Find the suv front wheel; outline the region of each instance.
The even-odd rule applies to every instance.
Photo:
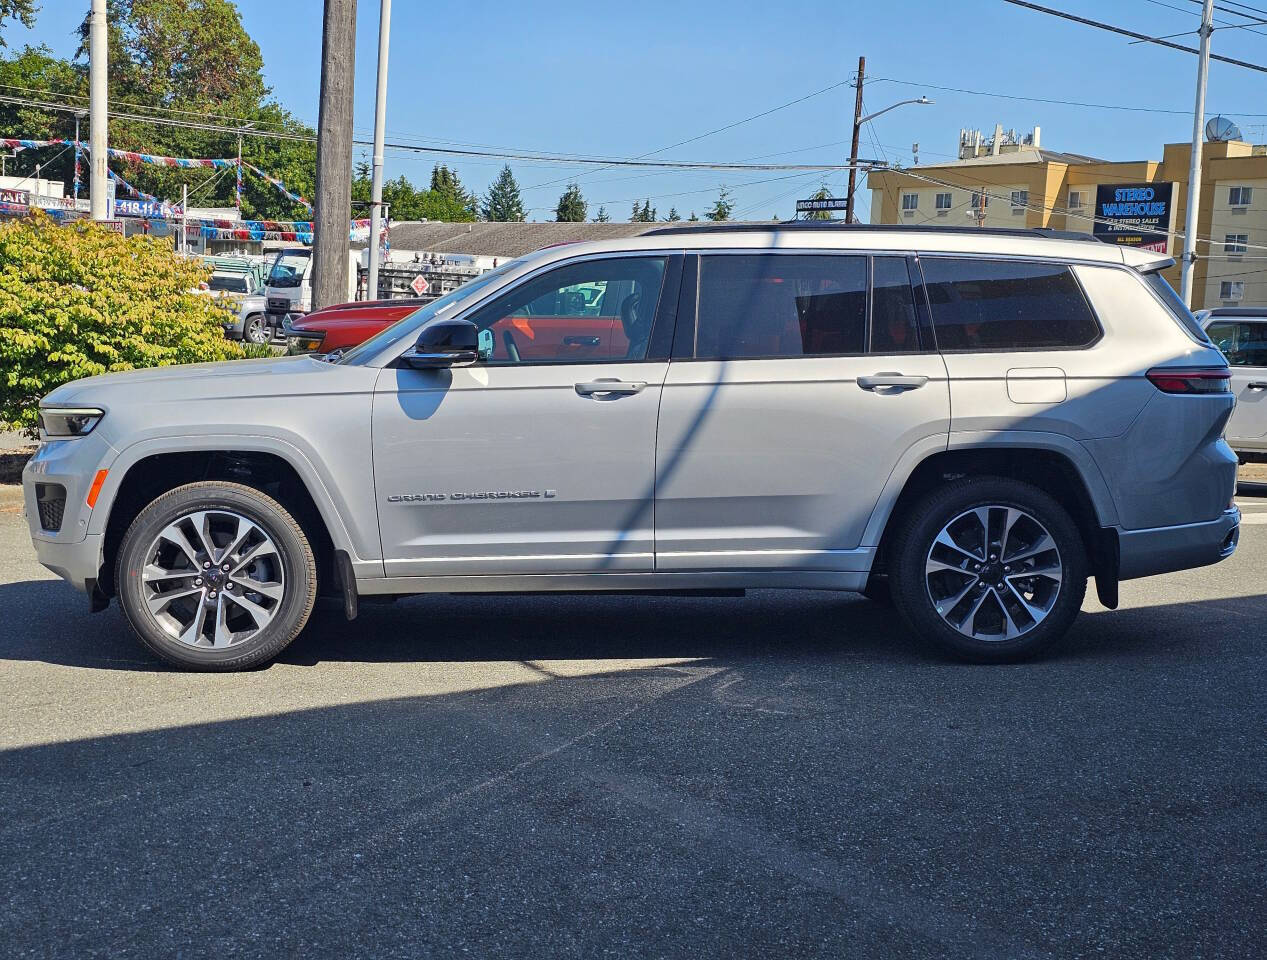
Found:
[[[160,496],[141,511],[129,528],[119,549],[116,576],[121,607],[145,646],[161,658],[186,669],[220,671],[247,669],[271,661],[295,638],[309,617],[317,594],[314,554],[302,528],[282,505],[257,489],[236,483],[213,481],[183,485]]]
[[[1079,531],[1066,510],[1048,494],[1027,483],[1004,478],[982,477],[955,481],[930,494],[911,510],[894,543],[889,580],[895,604],[912,629],[954,656],[978,662],[1009,662],[1030,658],[1064,636],[1080,609],[1086,590],[1087,560]]]

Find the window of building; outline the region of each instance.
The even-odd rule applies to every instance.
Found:
[[[918,207],[918,194],[912,193],[906,193],[902,195],[902,207],[903,211],[915,211]]]
[[[702,359],[784,358],[863,353],[865,349],[867,301],[867,257],[859,256],[747,254],[703,256],[700,273],[695,357]]]
[[[1066,265],[1009,261],[929,257],[922,260],[938,347],[945,350],[976,351],[1052,348],[1075,348],[1088,345],[1098,338],[1101,330],[1070,268]]]
[[[1028,190],[1011,191],[1011,204],[1014,212],[1022,211],[1028,206],[1029,200]]]
[[[972,196],[972,207],[976,209],[988,207],[989,201],[989,195],[984,193],[974,192]]]
[[[1220,299],[1226,301],[1239,301],[1243,299],[1244,291],[1244,281],[1222,281],[1220,284]]]
[[[1267,367],[1267,321],[1225,321],[1219,320],[1211,323],[1207,331],[1212,341],[1225,356],[1229,364],[1235,366],[1246,366]]]
[[[1229,205],[1234,207],[1249,206],[1252,201],[1252,188],[1245,186],[1235,186],[1229,188]]]
[[[1238,254],[1247,252],[1248,244],[1248,234],[1226,234],[1223,249],[1224,253],[1234,254]]]
[[[950,192],[936,193],[935,204],[937,210],[949,210],[952,205],[952,195]]]
[[[470,317],[480,330],[491,330],[494,340],[490,364],[589,362],[613,360],[640,360],[645,358],[666,264],[664,257],[599,258],[565,265],[515,287]]]
[[[1070,190],[1068,196],[1068,209],[1079,209],[1082,205],[1082,192]]]
[[[875,257],[873,264],[872,315],[870,352],[885,354],[917,351],[921,349],[913,290],[906,260],[901,257]]]

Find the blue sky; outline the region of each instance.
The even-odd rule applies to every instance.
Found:
[[[640,156],[827,87],[853,75],[859,54],[867,56],[866,108],[869,112],[925,92],[936,105],[902,107],[867,125],[860,154],[911,163],[911,143],[918,140],[923,164],[953,155],[960,127],[1042,127],[1043,146],[1117,160],[1160,159],[1162,144],[1190,139],[1196,58],[1045,16],[995,0],[888,0],[884,3],[726,0],[606,1],[394,0],[387,138],[435,147],[462,144],[623,157]],[[593,213],[602,202],[615,219],[627,219],[633,200],[648,196],[662,217],[674,205],[684,216],[707,209],[724,181],[734,195],[738,216],[758,219],[792,216],[794,200],[817,189],[821,174],[602,171],[512,161],[532,219],[549,219],[567,180],[577,179]],[[668,159],[834,163],[847,157],[854,90],[844,86],[719,134],[656,155]],[[261,47],[274,96],[295,113],[316,125],[322,16],[320,0],[238,0],[245,26]],[[1196,30],[1200,7],[1191,0],[1046,0],[1050,5],[1156,36]],[[1208,110],[1233,116],[1251,140],[1267,141],[1267,74],[1215,63],[1211,70]],[[372,132],[379,3],[359,0],[355,130],[367,140]],[[8,44],[45,43],[59,54],[70,55],[87,0],[45,0],[35,30],[6,26]],[[386,171],[424,184],[436,159],[451,163],[468,187],[482,191],[505,161],[389,152]],[[1267,64],[1267,25],[1255,30],[1221,29],[1214,35],[1214,52]],[[936,90],[933,84],[998,94],[1167,110],[1175,113],[1063,106]],[[843,174],[832,174],[829,185],[843,195]],[[1267,0],[1247,0],[1266,11]]]

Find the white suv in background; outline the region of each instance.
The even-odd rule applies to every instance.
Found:
[[[481,593],[558,591],[729,592],[751,588],[810,588],[890,595],[908,626],[945,650],[981,662],[1033,656],[1063,635],[1078,613],[1090,575],[1105,605],[1116,606],[1119,580],[1218,562],[1237,546],[1236,457],[1221,437],[1234,405],[1227,364],[1158,272],[1172,262],[1156,254],[1034,232],[801,225],[673,227],[626,239],[547,248],[486,273],[344,354],[153,369],[87,379],[54,390],[40,407],[44,443],[23,474],[32,538],[41,561],[89,595],[98,609],[116,597],[142,641],[157,655],[191,669],[240,670],[272,659],[303,629],[319,590],[342,596],[349,618],[363,594],[466,593],[477,616]]]
[[[1228,360],[1231,372],[1231,388],[1237,399],[1237,404],[1226,429],[1226,440],[1240,455],[1251,457],[1267,457],[1267,308],[1217,308],[1200,312],[1197,316],[1207,334]]]

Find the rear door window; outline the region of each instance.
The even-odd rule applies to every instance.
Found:
[[[913,352],[921,349],[915,301],[906,259],[901,257],[881,257],[873,259],[872,317],[870,353],[881,354]]]
[[[701,359],[790,358],[858,354],[866,350],[867,285],[868,259],[864,256],[776,254],[702,256],[700,268],[695,358]]]
[[[979,352],[1010,350],[1077,348],[1090,345],[1100,337],[1100,327],[1068,265],[1017,261],[959,258],[925,257],[921,261],[939,350]]]
[[[1230,366],[1244,366],[1267,367],[1267,321],[1242,321],[1216,320],[1209,325],[1206,331],[1214,345],[1224,354]]]

